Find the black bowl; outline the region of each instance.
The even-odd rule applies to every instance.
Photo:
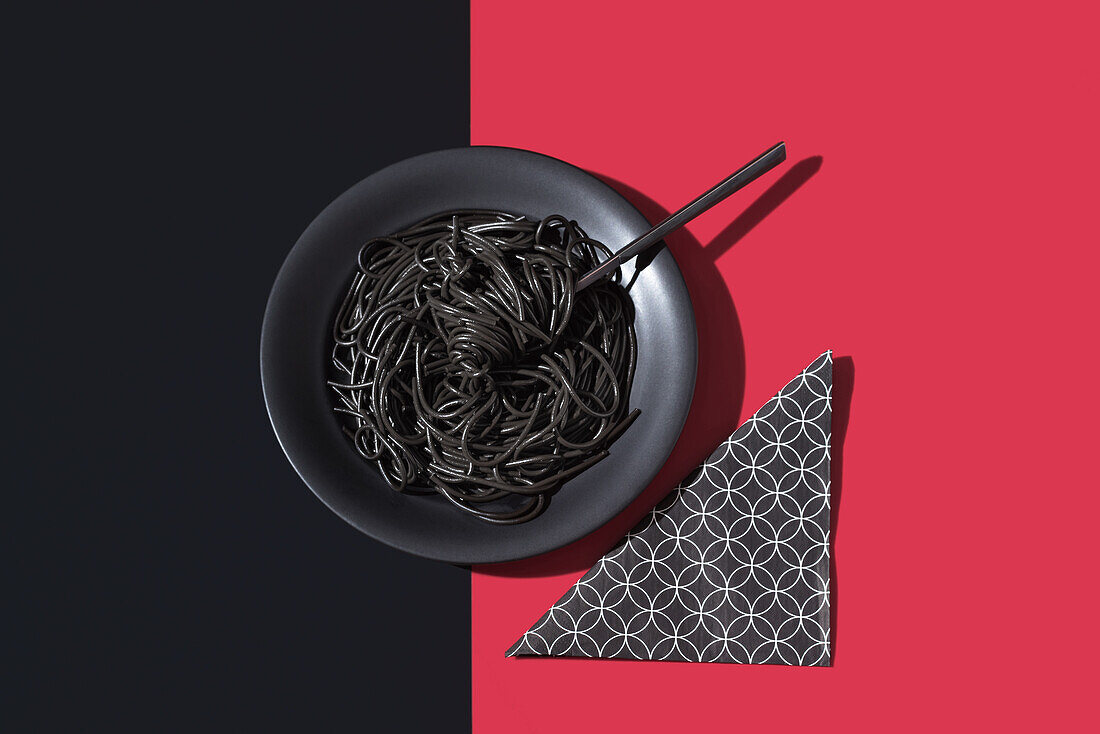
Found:
[[[276,279],[265,313],[261,339],[261,374],[268,411],[278,439],[293,466],[316,495],[340,517],[373,538],[416,555],[461,564],[504,562],[540,554],[584,537],[624,509],[653,479],[676,443],[690,406],[696,373],[696,330],[688,291],[672,255],[664,248],[639,272],[630,290],[636,309],[638,364],[630,404],[642,414],[611,448],[608,458],[565,483],[539,517],[516,526],[495,526],[463,514],[441,497],[399,494],[387,486],[379,473],[358,455],[340,428],[326,380],[331,349],[331,322],[355,265],[358,248],[369,238],[390,233],[440,211],[469,208],[497,209],[538,218],[557,212],[575,220],[591,235],[615,250],[650,228],[646,219],[613,189],[580,169],[553,158],[523,150],[493,147],[469,147],[435,152],[408,159],[381,170],[343,193],[312,222],[292,249]],[[623,269],[627,281],[635,274],[631,263]]]

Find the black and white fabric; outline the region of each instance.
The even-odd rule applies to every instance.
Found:
[[[824,353],[779,392],[713,452],[711,456],[644,519],[622,542],[597,562],[506,654],[521,655],[830,666],[829,609],[830,455],[832,368],[831,352]]]

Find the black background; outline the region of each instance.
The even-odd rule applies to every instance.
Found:
[[[404,556],[361,536],[315,500],[282,455],[266,418],[259,379],[258,342],[266,296],[287,251],[315,214],[344,189],[384,165],[423,151],[469,144],[468,9],[464,3],[406,3],[354,9],[170,5],[52,7],[10,23],[14,60],[6,113],[17,125],[8,175],[5,310],[8,316],[6,482],[8,583],[3,717],[9,730],[357,730],[458,731],[470,729],[469,571]]]

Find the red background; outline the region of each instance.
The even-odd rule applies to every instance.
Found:
[[[1098,100],[1094,3],[621,3],[472,1],[472,142],[529,148],[571,161],[609,180],[653,218],[674,209],[780,139],[788,142],[789,162],[668,239],[691,290],[700,330],[700,375],[688,424],[664,471],[632,508],[593,537],[545,557],[473,574],[473,711],[475,732],[770,730],[1084,729],[1095,724],[1097,478],[1091,467],[1098,402],[1096,380]],[[838,379],[838,409],[848,423],[834,468],[836,610],[834,667],[830,669],[558,659],[505,659],[504,652],[591,564],[718,442],[826,347],[852,359],[853,374]]]

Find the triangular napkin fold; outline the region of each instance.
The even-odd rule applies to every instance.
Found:
[[[713,452],[710,457],[647,516],[625,539],[604,556],[506,652],[508,656],[521,655],[830,666],[829,618],[830,451],[832,371],[831,351],[824,353],[779,392]]]

